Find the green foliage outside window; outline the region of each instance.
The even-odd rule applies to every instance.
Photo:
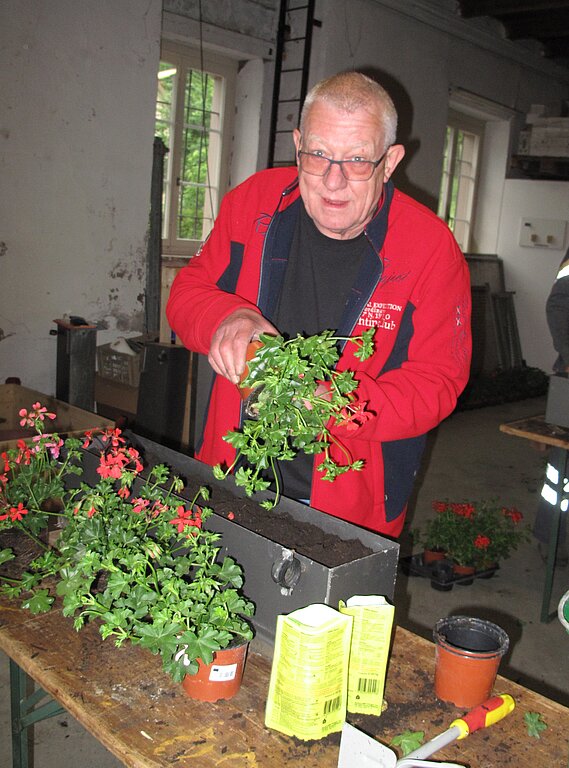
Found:
[[[183,91],[183,111],[178,129],[176,123],[176,93],[179,71],[171,63],[161,61],[157,95],[155,135],[161,138],[169,151],[166,156],[166,163],[172,163],[177,153],[174,146],[176,140],[181,141],[179,168],[165,167],[165,179],[170,179],[170,193],[166,187],[163,199],[163,214],[165,226],[168,225],[168,204],[176,205],[176,238],[201,240],[204,235],[204,218],[211,184],[216,185],[209,177],[210,132],[219,130],[220,115],[213,111],[215,80],[209,73],[189,69],[186,74]],[[166,198],[168,194],[172,195],[170,202]],[[212,218],[209,212],[206,217]]]

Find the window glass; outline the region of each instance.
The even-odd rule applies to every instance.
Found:
[[[156,106],[155,134],[162,139],[167,149],[164,164],[162,237],[164,253],[192,254],[210,231],[217,211],[222,188],[226,183],[227,173],[222,173],[224,117],[227,112],[227,73],[215,71],[215,67],[200,68],[195,56],[185,55],[177,50],[164,49],[159,67]]]

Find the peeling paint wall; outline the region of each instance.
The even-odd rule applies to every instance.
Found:
[[[117,337],[116,331],[129,335],[143,331],[145,268],[154,126],[154,106],[161,28],[161,0],[98,0],[94,3],[59,0],[42,3],[31,0],[4,0],[0,8],[0,48],[2,121],[0,131],[0,345],[0,384],[9,376],[19,376],[23,384],[50,394],[55,392],[56,344],[53,319],[76,313],[99,326],[98,344]]]

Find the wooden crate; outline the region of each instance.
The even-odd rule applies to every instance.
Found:
[[[57,417],[54,421],[46,419],[46,432],[56,432],[62,436],[82,435],[87,429],[114,427],[114,422],[97,414],[79,408],[35,390],[16,384],[5,384],[0,386],[0,452],[15,447],[18,439],[31,439],[36,433],[34,429],[21,427],[19,412],[22,408],[29,410],[34,403],[39,402],[51,412],[55,413]]]

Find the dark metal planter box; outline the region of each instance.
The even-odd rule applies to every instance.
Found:
[[[215,513],[208,521],[208,527],[221,533],[222,553],[231,555],[243,568],[245,578],[244,593],[256,604],[256,612],[253,622],[259,639],[272,644],[275,636],[277,617],[313,603],[324,603],[337,608],[339,600],[345,600],[354,595],[383,595],[393,601],[400,545],[393,541],[297,502],[283,498],[274,510],[262,512],[267,515],[285,515],[300,523],[310,523],[326,533],[344,540],[356,540],[371,553],[341,565],[329,567],[241,525],[238,519],[232,520]],[[235,486],[232,478],[222,481],[215,480],[210,466],[138,435],[132,435],[131,439],[145,457],[145,464],[164,463],[189,483],[208,486],[211,490],[211,497],[207,504],[216,512],[216,495],[227,497],[228,493],[257,507],[258,499],[248,499],[243,489]]]

